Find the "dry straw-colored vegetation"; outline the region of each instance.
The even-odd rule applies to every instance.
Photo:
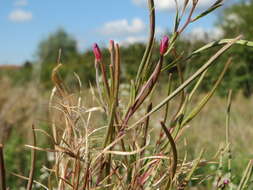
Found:
[[[96,85],[90,87],[90,92],[82,92],[82,83],[77,75],[75,75],[80,87],[77,93],[72,93],[60,78],[59,71],[65,65],[61,65],[61,50],[55,67],[52,73],[52,81],[54,85],[49,102],[49,114],[51,126],[51,133],[32,126],[33,136],[33,145],[25,145],[32,149],[30,172],[28,177],[18,174],[11,173],[27,181],[27,190],[37,187],[41,189],[71,189],[75,190],[84,189],[90,190],[101,189],[133,190],[150,189],[173,189],[182,190],[192,187],[201,189],[251,189],[252,161],[249,162],[240,180],[235,182],[232,170],[232,156],[231,141],[235,136],[235,129],[230,125],[232,92],[228,93],[227,103],[222,106],[225,110],[223,119],[224,123],[219,125],[225,126],[219,133],[225,132],[223,137],[224,143],[218,149],[216,155],[212,155],[208,159],[203,157],[205,150],[204,143],[198,143],[193,140],[206,140],[207,133],[212,133],[204,127],[194,129],[196,134],[202,137],[185,140],[190,127],[198,124],[203,126],[213,113],[220,114],[222,109],[216,105],[214,113],[210,111],[211,107],[202,111],[202,117],[195,118],[210,100],[232,62],[232,57],[224,64],[224,68],[208,93],[202,97],[197,92],[208,71],[217,61],[219,57],[235,44],[239,44],[252,47],[252,42],[243,41],[240,35],[234,38],[211,43],[193,52],[186,58],[181,57],[181,52],[177,52],[175,45],[180,36],[189,25],[222,5],[223,0],[217,0],[212,6],[197,17],[192,17],[199,0],[185,1],[184,7],[177,11],[174,32],[169,39],[166,35],[160,42],[160,52],[153,51],[155,27],[155,8],[153,0],[148,0],[150,19],[150,31],[146,49],[135,77],[127,84],[121,84],[121,57],[119,45],[111,40],[109,49],[111,58],[110,64],[103,62],[103,58],[97,44],[94,44]],[[51,169],[43,166],[48,173],[47,183],[42,183],[34,179],[34,174],[38,151],[44,151],[53,154]],[[200,55],[204,50],[219,45],[220,49],[212,56],[194,73],[188,76],[182,69],[181,64],[186,62],[190,65],[192,56]],[[6,190],[4,159],[1,145],[0,149],[1,187]],[[38,146],[37,133],[43,133],[50,140],[47,148]],[[163,59],[169,54],[173,54],[176,60],[166,65]],[[156,64],[150,61],[153,54],[161,54]],[[160,84],[159,79],[163,74],[167,79],[167,85]],[[188,153],[190,146],[198,155],[194,157]],[[209,167],[214,167],[213,171],[207,172]],[[176,68],[176,72],[170,72],[171,68]],[[186,11],[187,7],[191,10]]]

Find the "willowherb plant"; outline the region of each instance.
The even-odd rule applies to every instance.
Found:
[[[241,36],[231,39],[222,40],[208,44],[186,56],[178,53],[175,46],[179,37],[191,23],[210,13],[222,5],[223,1],[218,0],[209,8],[198,16],[192,17],[199,0],[185,0],[182,8],[177,7],[174,30],[170,37],[164,36],[160,43],[160,52],[154,52],[155,37],[155,6],[153,0],[148,0],[150,19],[150,28],[149,39],[135,78],[129,81],[129,90],[127,102],[122,99],[120,87],[121,83],[121,57],[119,44],[111,40],[109,45],[110,59],[110,64],[105,63],[98,45],[94,45],[93,49],[95,57],[96,87],[91,86],[91,92],[96,103],[89,107],[82,105],[85,98],[81,93],[71,94],[58,75],[61,66],[60,51],[58,62],[52,73],[52,80],[55,86],[52,92],[49,106],[52,125],[52,135],[44,132],[52,141],[54,149],[37,148],[35,131],[39,129],[34,129],[34,145],[29,147],[33,150],[30,176],[23,178],[28,180],[27,189],[31,189],[33,183],[39,184],[41,188],[50,189],[72,189],[76,190],[115,189],[119,190],[164,189],[173,189],[182,190],[188,187],[190,182],[195,181],[200,184],[207,176],[195,176],[195,170],[210,163],[202,158],[204,150],[200,150],[198,158],[188,161],[187,154],[179,156],[178,146],[186,128],[189,127],[189,122],[198,115],[201,110],[210,99],[221,82],[226,71],[233,60],[228,60],[212,88],[197,104],[193,105],[192,99],[198,88],[208,72],[208,68],[212,66],[218,58],[234,44],[246,45],[250,46],[251,42],[241,40]],[[33,180],[33,173],[35,166],[37,149],[54,153],[54,163],[52,169],[47,169],[50,173],[47,186]],[[190,61],[193,56],[200,55],[203,51],[218,45],[224,45],[204,64],[194,73],[188,77],[184,72],[181,65]],[[217,189],[234,188],[231,175],[226,176],[221,172],[217,172],[216,176],[212,176],[215,181],[213,188]],[[155,105],[152,95],[157,95],[157,88],[161,74],[166,76],[168,72],[168,94],[165,98],[157,97],[159,104]],[[246,188],[252,172],[252,162],[250,162],[243,178],[237,189]],[[220,158],[227,152],[231,155],[229,137],[229,133],[227,132],[226,146],[219,154]],[[174,73],[169,71],[173,68],[176,68],[179,83],[172,84],[176,80],[172,80]],[[170,107],[169,103],[174,100],[177,96],[181,96],[177,107]],[[165,64],[164,58],[169,54],[174,54],[174,61]],[[161,54],[155,65],[150,60],[154,53]],[[185,89],[196,80],[194,86],[188,93]],[[154,112],[159,112],[159,120],[153,118]],[[145,109],[145,114],[139,116],[140,109]],[[228,110],[227,131],[229,131],[229,112]],[[81,80],[76,76],[79,83],[81,88]],[[228,108],[231,103],[231,98],[229,98]],[[6,189],[5,182],[1,188]],[[169,110],[173,110],[174,114],[171,115]],[[228,159],[230,169],[232,164]]]

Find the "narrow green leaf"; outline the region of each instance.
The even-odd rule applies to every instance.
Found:
[[[226,71],[227,71],[228,67],[231,63],[231,59],[229,59],[225,66],[224,67],[224,68],[218,79],[213,86],[211,90],[199,103],[196,107],[194,107],[192,111],[187,115],[182,124],[183,126],[193,119],[202,109],[210,99],[221,82],[224,76]]]
[[[198,157],[194,162],[193,166],[185,179],[186,182],[189,182],[190,181],[193,174],[197,168],[197,167],[200,162],[204,152],[204,149],[202,149]]]
[[[190,21],[193,22],[194,22],[203,17],[212,12],[216,9],[222,6],[222,4],[219,4],[215,5],[211,7],[207,10],[203,12],[199,15],[195,17],[195,18]]]
[[[193,52],[192,53],[192,54],[187,57],[186,60],[190,59],[192,57],[201,53],[206,50],[211,48],[214,47],[225,44],[232,43],[230,42],[234,39],[223,39],[221,40],[215,41],[208,44],[198,49]],[[253,47],[253,41],[241,40],[237,40],[237,41],[233,43],[236,44],[249,47]]]

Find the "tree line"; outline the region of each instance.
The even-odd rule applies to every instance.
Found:
[[[33,77],[38,77],[43,87],[48,88],[52,88],[51,77],[51,72],[58,59],[59,49],[61,49],[61,61],[64,66],[61,72],[62,78],[68,83],[75,85],[79,84],[72,73],[77,73],[83,83],[87,86],[95,80],[94,57],[92,50],[90,49],[82,53],[78,51],[77,42],[74,37],[69,34],[63,29],[59,29],[54,33],[50,35],[39,43],[37,54],[38,60],[33,63],[26,61],[20,69],[10,70],[4,70],[0,69],[0,76],[7,75],[11,75],[15,84],[23,84],[35,79]],[[242,91],[245,96],[250,96],[253,91],[253,49],[248,48],[241,46],[235,46],[217,61],[216,65],[205,79],[205,83],[202,87],[203,92],[209,90],[212,83],[217,77],[221,70],[223,65],[218,62],[224,62],[230,57],[234,58],[232,66],[228,71],[222,84],[222,86],[233,89],[235,91]],[[219,16],[217,26],[223,30],[223,38],[232,38],[239,34],[243,34],[245,39],[253,41],[252,37],[253,27],[253,0],[241,2],[225,8]],[[136,43],[126,46],[121,46],[122,75],[122,80],[128,80],[133,75],[135,75],[145,49],[145,43]],[[183,52],[182,56],[186,58],[192,50],[197,49],[206,44],[206,39],[194,40],[187,38],[182,38],[175,48],[175,53],[179,52]],[[187,69],[188,73],[193,72],[203,64],[217,50],[214,48],[204,52],[205,56],[195,57],[193,65],[181,65],[182,69]],[[110,57],[107,48],[102,48],[101,50],[104,57],[104,61],[109,63]],[[171,63],[175,59],[175,55],[168,55],[165,61],[165,65]],[[228,89],[220,87],[218,91],[219,95],[224,95]],[[154,51],[158,51],[158,46],[159,42],[157,41],[154,46]],[[159,57],[152,57],[151,61],[155,62]],[[162,80],[166,83],[166,74]],[[176,72],[173,68],[169,72]],[[213,34],[206,34],[211,36]]]

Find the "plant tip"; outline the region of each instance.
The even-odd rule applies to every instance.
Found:
[[[160,46],[160,54],[163,55],[165,54],[169,46],[169,38],[166,34],[166,37],[165,35],[161,41]]]
[[[114,44],[114,40],[110,40],[110,45],[113,45]]]
[[[95,56],[96,61],[101,61],[102,57],[102,55],[99,47],[98,44],[95,43],[93,46],[93,52]]]
[[[109,48],[111,51],[114,47],[114,40],[110,40]]]

